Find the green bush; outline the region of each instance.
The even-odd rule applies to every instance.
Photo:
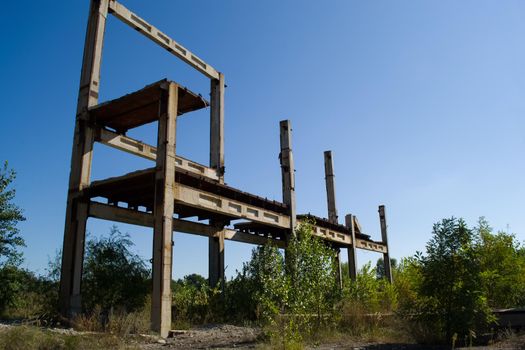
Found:
[[[471,335],[476,331],[484,329],[493,319],[483,287],[481,256],[474,243],[474,235],[462,219],[445,219],[434,225],[432,239],[427,243],[426,255],[418,254],[417,258],[420,265],[421,281],[418,289],[419,299],[418,321],[425,326],[443,343],[450,343],[453,338],[463,338]]]
[[[482,273],[483,286],[485,290],[489,305],[494,308],[509,308],[521,306],[525,306],[525,248],[518,243],[514,235],[503,232],[493,233],[492,229],[484,218],[480,218],[478,226],[473,229],[477,236],[476,249],[478,251]]]
[[[220,287],[213,288],[209,287],[207,280],[199,275],[193,274],[185,277],[171,284],[173,289],[172,305],[173,321],[177,328],[185,328],[195,324],[201,324],[220,321],[222,317],[221,313],[217,308],[221,305]]]
[[[137,255],[132,253],[130,249],[133,245],[128,234],[121,233],[114,225],[110,230],[109,235],[98,239],[90,239],[87,243],[86,256],[84,266],[83,285],[83,308],[88,313],[94,310],[96,306],[100,306],[104,312],[131,312],[143,308],[145,299],[151,289],[150,271],[146,266],[143,260]]]
[[[55,317],[57,314],[58,283],[42,276],[38,277],[28,270],[20,268],[10,265],[0,268],[0,281],[2,281],[2,286],[0,289],[0,307],[2,311],[0,315],[7,318],[11,318],[28,319],[37,317],[49,320]]]

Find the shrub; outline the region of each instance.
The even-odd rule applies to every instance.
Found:
[[[91,239],[87,242],[86,257],[84,266],[83,289],[83,309],[90,313],[98,304],[104,312],[132,312],[142,308],[146,297],[150,290],[150,271],[141,258],[129,251],[133,244],[129,238],[129,234],[123,234],[113,225],[108,236],[97,239]]]
[[[419,307],[420,314],[419,321],[435,333],[441,342],[446,343],[452,341],[453,336],[461,339],[470,335],[476,330],[482,329],[493,320],[483,288],[482,279],[482,271],[479,252],[475,248],[472,231],[468,228],[462,219],[445,219],[434,225],[432,239],[427,243],[426,255],[419,254],[417,258],[420,265],[421,281],[418,290],[420,296]]]

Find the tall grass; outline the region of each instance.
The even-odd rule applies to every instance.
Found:
[[[0,330],[0,349],[7,350],[69,350],[69,349],[88,350],[96,349],[100,350],[109,349],[123,350],[139,349],[137,345],[124,342],[122,339],[113,335],[103,334],[64,334],[48,330],[44,330],[34,327],[20,326]]]

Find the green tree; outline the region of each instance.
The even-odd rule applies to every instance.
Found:
[[[316,313],[317,317],[317,326],[319,326],[322,320],[322,316],[333,312],[333,306],[335,302],[340,296],[340,291],[336,280],[335,251],[328,246],[319,238],[313,235],[313,228],[311,223],[307,222],[302,222],[296,229],[296,237],[292,239],[288,246],[288,256],[292,258],[295,264],[295,277],[290,270],[287,275],[291,278],[290,283],[290,306],[296,314]]]
[[[376,266],[376,274],[378,279],[382,279],[386,277],[385,273],[384,262],[383,258],[379,258],[377,261]],[[392,272],[393,271],[397,268],[397,259],[393,258],[390,258]]]
[[[15,171],[8,168],[8,164],[6,161],[3,167],[0,171],[0,266],[9,265],[19,265],[22,255],[18,248],[26,246],[24,240],[21,236],[17,224],[25,219],[20,208],[13,203],[16,192],[11,186],[16,177]]]
[[[128,234],[121,233],[115,225],[110,230],[108,236],[97,239],[91,239],[87,242],[86,257],[84,266],[83,287],[83,306],[88,312],[99,306],[106,312],[115,309],[128,312],[135,311],[144,305],[145,299],[149,291],[149,281],[150,271],[146,266],[143,260],[137,255],[132,253],[130,249],[133,245]]]
[[[25,219],[22,214],[22,210],[17,206],[13,202],[16,192],[11,186],[16,177],[15,171],[8,168],[8,164],[6,161],[1,169],[0,167],[0,313],[4,313],[8,307],[12,307],[16,305],[18,293],[23,289],[23,278],[25,275],[24,271],[18,268],[22,260],[22,253],[19,248],[26,246],[24,240],[21,236],[17,224]]]
[[[478,236],[477,249],[479,252],[483,281],[483,285],[485,289],[490,306],[496,308],[507,308],[521,306],[525,306],[525,250],[516,239],[514,235],[503,232],[493,233],[492,229],[484,218],[480,218],[478,226],[474,229]]]
[[[473,237],[473,231],[469,229],[462,219],[444,219],[433,226],[433,235],[426,247],[426,255],[418,254],[417,258],[420,265],[421,281],[419,288],[419,294],[422,299],[421,308],[421,321],[433,329],[443,342],[450,342],[454,334],[462,338],[470,335],[474,331],[486,326],[491,319],[491,314],[483,288],[482,279],[481,260],[479,254],[475,248]]]

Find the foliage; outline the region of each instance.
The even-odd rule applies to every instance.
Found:
[[[454,335],[462,338],[469,335],[474,331],[481,329],[491,321],[491,315],[482,286],[481,258],[475,248],[472,232],[462,219],[444,219],[433,226],[433,235],[426,247],[426,255],[418,254],[417,258],[420,265],[421,281],[418,291],[420,296],[420,322],[426,326],[430,327],[442,342],[450,342]]]
[[[22,349],[27,350],[70,350],[113,349],[121,350],[128,349],[138,349],[137,345],[131,344],[113,335],[95,334],[77,334],[61,333],[40,329],[36,327],[21,326],[17,326],[0,330],[0,349],[11,350],[18,350]]]
[[[107,315],[100,306],[96,306],[91,312],[77,315],[73,320],[73,324],[76,330],[82,331],[99,332],[107,332],[121,336],[132,334],[137,334],[148,333],[150,329],[151,301],[150,297],[145,298],[145,305],[141,309],[131,312],[117,312]]]
[[[0,314],[10,318],[21,318],[25,319],[37,317],[43,318],[44,317],[49,318],[56,315],[57,288],[58,284],[42,276],[37,276],[33,273],[25,269],[10,265],[0,268],[0,278],[3,282],[2,288],[0,288]]]
[[[18,248],[25,246],[25,242],[21,236],[16,225],[20,222],[25,220],[22,214],[22,210],[12,202],[15,196],[16,190],[9,187],[16,178],[16,174],[14,170],[8,168],[8,164],[6,161],[3,167],[0,171],[0,266],[9,265],[18,265],[21,260],[21,253]]]
[[[377,261],[375,271],[376,269],[376,273],[377,279],[382,279],[386,277],[385,269],[384,266],[384,262],[383,258],[379,258]],[[391,268],[392,272],[393,270],[394,272],[397,267],[397,259],[393,258],[390,258]]]
[[[397,296],[395,292],[394,287],[383,278],[378,279],[376,270],[371,268],[371,264],[367,263],[362,267],[357,275],[357,279],[355,283],[350,283],[345,286],[345,295],[346,299],[355,301],[362,305],[364,309],[369,313],[382,312],[389,312],[395,310],[397,307]]]
[[[340,297],[336,281],[335,256],[334,251],[318,238],[312,235],[312,224],[304,223],[296,227],[296,235],[289,243],[285,258],[280,250],[270,244],[259,247],[252,251],[252,258],[234,280],[228,283],[226,297],[228,310],[234,310],[244,316],[252,317],[259,323],[265,326],[272,340],[282,347],[295,347],[301,343],[302,337],[312,335],[323,326],[327,326],[333,319],[335,301]]]
[[[129,238],[129,234],[123,234],[113,225],[108,236],[97,239],[91,239],[87,242],[86,257],[84,265],[83,290],[83,306],[86,311],[94,310],[95,306],[99,305],[105,312],[121,311],[131,312],[141,308],[150,289],[150,271],[141,258],[129,251],[133,244]]]
[[[319,327],[327,314],[332,314],[334,302],[340,297],[340,291],[337,282],[337,269],[335,265],[335,251],[328,246],[319,238],[312,235],[313,229],[311,223],[306,222],[299,225],[296,229],[296,238],[293,238],[288,246],[287,253],[295,265],[288,264],[288,275],[291,279],[290,302],[290,308],[297,314],[306,314],[312,312],[316,313],[316,326]]]
[[[496,308],[508,308],[520,306],[525,306],[525,248],[518,243],[514,235],[501,232],[496,234],[492,233],[492,229],[484,218],[480,218],[478,225],[474,230],[477,234],[477,244],[476,248],[479,252],[483,284],[490,306]]]
[[[401,259],[400,263],[393,270],[393,284],[397,298],[398,305],[397,312],[406,315],[411,313],[418,308],[417,307],[419,300],[418,292],[420,287],[422,277],[421,276],[421,267],[418,260],[413,257]]]
[[[191,274],[178,281],[172,283],[172,291],[173,295],[172,302],[173,321],[177,324],[177,328],[183,328],[195,324],[202,324],[212,321],[216,321],[221,317],[220,312],[216,309],[219,307],[220,291],[219,287],[213,288],[209,287],[207,280],[203,277],[197,274]]]
[[[22,210],[13,203],[15,195],[15,189],[11,188],[11,184],[15,180],[16,174],[13,170],[8,168],[7,161],[0,169],[0,314],[5,313],[7,308],[15,306],[20,300],[19,293],[24,287],[20,277],[27,272],[17,268],[22,260],[22,254],[19,249],[26,245],[16,226],[21,221],[25,220],[22,214]]]

